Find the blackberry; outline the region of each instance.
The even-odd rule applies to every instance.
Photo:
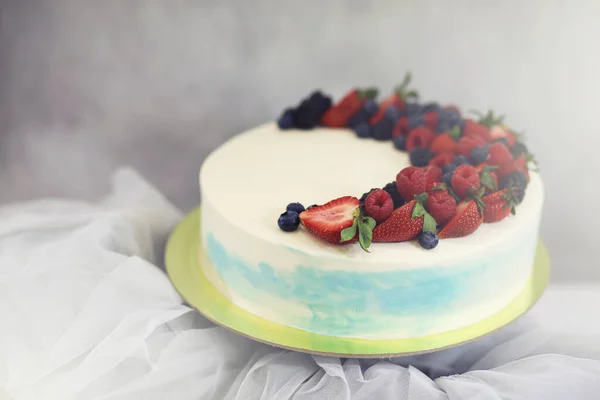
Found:
[[[429,162],[434,156],[430,150],[426,148],[416,148],[410,152],[410,160],[412,165],[418,167],[423,167],[427,166]]]
[[[330,97],[324,95],[319,91],[314,91],[308,99],[304,99],[297,108],[295,114],[295,123],[297,128],[307,130],[312,129],[317,126],[325,112],[331,107],[332,101]]]
[[[376,140],[383,141],[392,139],[392,134],[394,126],[394,122],[387,118],[383,118],[371,126],[371,136]]]
[[[527,177],[520,171],[513,171],[506,175],[501,178],[499,184],[500,189],[503,189],[511,187],[515,187],[519,190],[524,193],[527,187],[528,183]]]
[[[399,207],[404,204],[404,200],[398,191],[396,182],[395,181],[387,184],[383,187],[383,190],[390,194],[394,204],[394,209],[398,208]]]
[[[295,124],[295,111],[293,108],[289,108],[285,110],[279,118],[277,122],[280,129],[283,130],[293,129]]]

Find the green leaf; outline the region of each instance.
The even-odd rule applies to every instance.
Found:
[[[491,174],[487,173],[482,173],[480,176],[480,183],[485,187],[493,191],[497,191],[497,185],[496,181]]]
[[[367,217],[369,216],[365,217],[364,222],[372,231],[374,229],[376,225],[376,221],[371,217]]]
[[[491,172],[500,168],[497,166],[491,165],[487,165],[483,167],[481,171],[482,173],[487,172]]]
[[[358,227],[359,233],[359,243],[361,247],[364,251],[369,252],[368,249],[369,248],[372,241],[372,228],[366,223],[359,223]]]
[[[444,191],[448,189],[447,185],[444,183],[442,183],[432,188],[430,191],[435,191],[444,190]]]
[[[431,232],[435,233],[437,229],[437,223],[435,219],[427,212],[425,212],[424,217],[424,221],[422,231],[425,232]]]
[[[454,190],[450,187],[447,188],[449,194],[454,197],[457,202],[457,203],[461,201],[460,197],[458,196]]]
[[[363,89],[359,90],[359,98],[364,99],[374,99],[377,97],[378,93],[378,89],[376,88],[365,88],[367,89]]]
[[[354,238],[356,234],[358,222],[358,218],[354,217],[353,225],[349,227],[342,230],[341,233],[341,242],[345,242],[350,240]]]
[[[413,90],[406,92],[403,95],[403,99],[408,99],[412,98],[413,99],[418,100],[419,96],[419,94],[417,91]]]
[[[458,138],[459,140],[461,134],[460,127],[457,125],[456,124],[449,132],[449,134],[453,140],[458,141]]]
[[[419,217],[425,214],[426,212],[424,208],[419,201],[414,206],[411,218],[414,219]]]
[[[415,195],[415,200],[423,206],[427,203],[428,198],[428,194],[425,192]]]

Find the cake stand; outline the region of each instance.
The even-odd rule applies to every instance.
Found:
[[[459,345],[486,335],[506,325],[522,315],[535,304],[548,284],[550,272],[550,261],[545,245],[540,241],[538,245],[532,274],[524,290],[509,304],[501,311],[481,321],[463,328],[421,337],[378,340],[326,336],[283,325],[261,318],[242,309],[229,301],[210,283],[203,273],[199,262],[200,238],[200,209],[197,208],[185,217],[172,233],[167,244],[165,257],[167,273],[177,291],[189,304],[214,323],[239,334],[257,341],[286,349],[302,352],[332,356],[368,358],[386,358],[430,352]]]

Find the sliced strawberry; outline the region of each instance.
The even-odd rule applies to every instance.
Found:
[[[300,215],[301,224],[310,232],[314,235],[332,244],[344,244],[356,241],[356,237],[349,241],[341,243],[341,231],[353,225],[354,219],[354,211],[360,206],[360,202],[357,198],[350,196],[346,196],[331,201],[323,205],[314,207],[303,211]]]
[[[483,222],[483,218],[474,199],[469,201],[459,203],[457,207],[456,214],[444,228],[439,232],[438,237],[441,239],[462,237],[467,236],[476,231]]]
[[[508,216],[516,205],[517,203],[515,199],[510,195],[508,189],[503,189],[503,190],[494,192],[482,198],[482,200],[485,206],[483,212],[484,222],[491,223],[500,221]]]
[[[423,229],[424,216],[412,218],[413,210],[416,204],[416,200],[413,200],[408,203],[395,210],[389,218],[384,222],[373,229],[373,242],[400,242],[414,239]]]

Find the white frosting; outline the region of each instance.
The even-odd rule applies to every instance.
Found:
[[[210,236],[248,268],[258,268],[262,264],[268,265],[276,275],[274,285],[278,284],[281,276],[292,276],[299,266],[310,267],[311,273],[330,274],[365,273],[396,273],[407,271],[408,282],[423,281],[423,277],[450,276],[459,269],[465,273],[472,269],[468,293],[454,293],[446,308],[427,309],[427,305],[412,313],[413,303],[405,312],[381,310],[382,299],[366,300],[365,309],[350,318],[355,325],[364,312],[377,328],[371,332],[363,326],[346,326],[343,331],[310,321],[311,310],[303,302],[291,297],[284,298],[271,290],[247,289],[240,283],[238,288],[213,269],[213,263],[220,262],[203,253],[203,269],[215,285],[236,304],[255,314],[274,321],[319,333],[358,337],[410,337],[450,330],[473,323],[500,310],[521,291],[530,275],[536,245],[543,199],[543,186],[539,175],[532,173],[524,202],[518,206],[516,215],[494,224],[484,224],[473,234],[464,238],[442,240],[436,249],[425,251],[415,242],[371,244],[370,253],[363,252],[358,245],[334,246],[321,241],[302,229],[292,233],[282,232],[277,225],[277,218],[289,202],[300,202],[305,205],[320,204],[345,195],[358,196],[373,187],[380,187],[394,180],[397,173],[409,163],[407,154],[394,149],[392,143],[358,138],[349,130],[316,129],[311,131],[280,131],[275,124],[266,124],[233,138],[210,155],[199,172],[202,201],[202,240],[205,246]],[[410,271],[422,273],[414,281]],[[464,281],[451,281],[464,286]],[[503,260],[510,264],[502,267]]]

